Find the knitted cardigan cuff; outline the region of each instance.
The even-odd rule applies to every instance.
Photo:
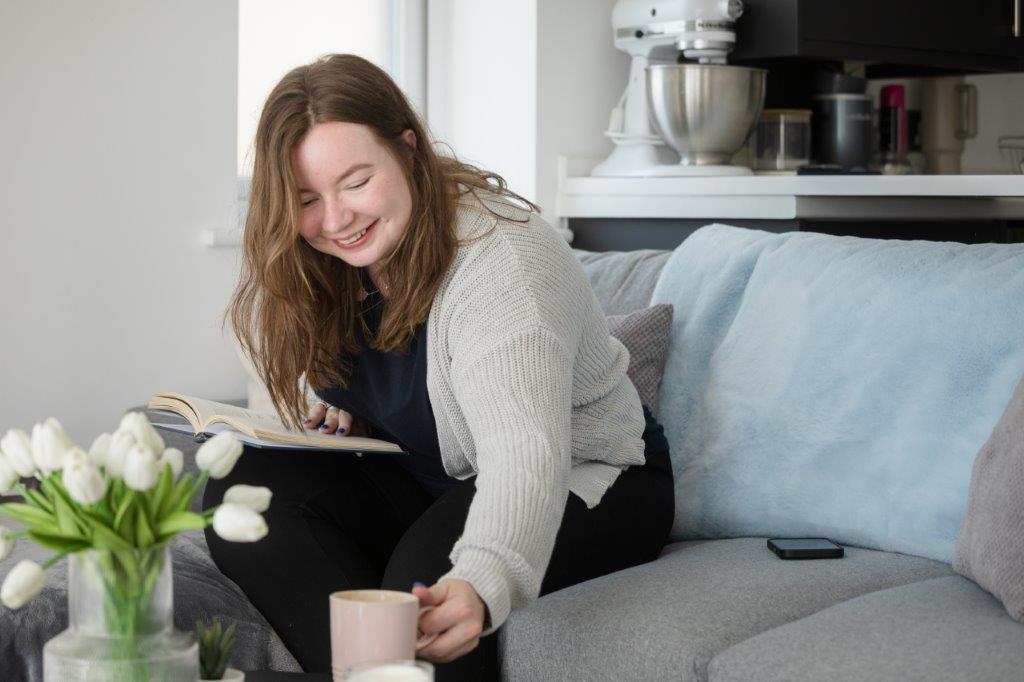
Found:
[[[487,607],[491,620],[481,636],[490,635],[503,625],[511,612],[514,592],[522,595],[515,601],[526,602],[536,598],[539,588],[534,586],[534,574],[520,557],[502,557],[492,548],[463,545],[453,551],[454,567],[440,579],[454,578],[465,580],[471,584]]]

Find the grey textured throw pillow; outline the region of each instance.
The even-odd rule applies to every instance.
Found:
[[[1024,379],[1022,379],[1006,409],[974,461],[969,496],[958,539],[953,566],[955,571],[975,582],[1002,602],[1010,616],[1017,621],[1024,622],[1024,534],[1021,530],[1024,526]]]
[[[657,415],[657,397],[665,366],[673,308],[671,304],[658,304],[626,315],[606,316],[611,335],[621,341],[630,352],[630,361],[627,373],[637,390],[642,403],[648,406],[653,414]]]

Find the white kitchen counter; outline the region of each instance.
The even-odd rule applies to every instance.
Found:
[[[589,177],[589,171],[599,160],[560,157],[556,211],[559,218],[792,219],[882,219],[891,220],[1007,218],[1024,218],[1024,175],[919,175],[897,176],[866,175],[826,176],[757,176],[648,178],[609,178]]]

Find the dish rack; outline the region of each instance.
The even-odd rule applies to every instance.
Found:
[[[999,148],[1009,173],[1014,174],[1020,174],[1024,173],[1024,136],[1002,136],[998,138]]]

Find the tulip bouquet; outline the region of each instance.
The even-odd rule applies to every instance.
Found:
[[[131,638],[164,627],[152,621],[162,607],[170,621],[169,541],[181,531],[211,527],[227,541],[255,542],[268,533],[262,514],[270,505],[269,489],[238,485],[228,489],[223,504],[196,514],[189,505],[210,477],[218,479],[228,476],[244,449],[232,434],[222,433],[205,442],[196,453],[199,477],[183,472],[183,452],[167,446],[142,412],[126,413],[115,432],[98,436],[87,452],[72,442],[54,417],[34,426],[31,435],[17,429],[8,430],[0,441],[0,494],[17,492],[24,500],[0,505],[0,512],[22,526],[16,532],[0,525],[0,559],[4,558],[18,539],[24,537],[56,553],[42,565],[24,559],[11,569],[0,587],[0,603],[17,610],[44,589],[46,569],[69,554],[73,560],[69,574],[69,597],[72,621],[75,617],[74,581],[91,581],[90,613],[81,616],[94,620],[79,627],[111,637]],[[39,485],[25,486],[21,479],[35,478]]]

